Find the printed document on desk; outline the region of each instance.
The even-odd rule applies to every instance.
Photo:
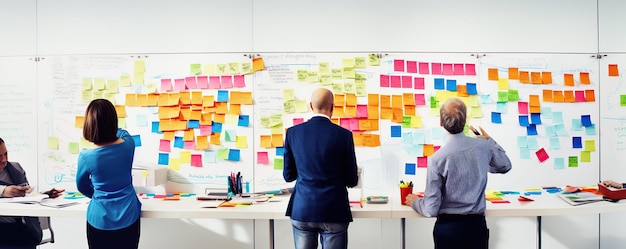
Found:
[[[596,202],[603,201],[604,201],[604,199],[602,195],[597,194],[590,192],[577,192],[575,193],[558,193],[557,196],[558,196],[562,199],[569,204],[574,206],[579,205]]]
[[[55,199],[50,198],[46,198],[40,201],[39,204],[43,206],[51,207],[56,208],[61,208],[76,205],[80,203],[74,200],[65,199],[58,197],[60,198],[53,198]]]
[[[38,195],[31,195],[23,197],[15,197],[11,198],[6,202],[11,203],[18,203],[31,204],[35,204],[40,202],[44,199],[48,198],[48,195],[40,194]]]

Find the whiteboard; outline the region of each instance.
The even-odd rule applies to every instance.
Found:
[[[31,0],[24,1],[0,1],[0,37],[4,37],[3,46],[0,46],[0,55],[5,56],[34,56],[36,53],[36,40],[37,22],[36,13],[37,15],[36,5],[37,1]]]

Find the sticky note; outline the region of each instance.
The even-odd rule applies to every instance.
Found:
[[[284,167],[284,163],[283,158],[274,158],[274,169],[277,170],[283,170]]]
[[[158,160],[158,164],[161,165],[168,165],[169,163],[169,154],[167,153],[159,153]]]
[[[618,69],[618,65],[616,64],[609,64],[608,67],[608,76],[619,76]]]
[[[549,158],[549,156],[545,150],[546,149],[542,148],[535,152],[537,159],[541,162],[543,162]]]
[[[205,162],[210,163],[216,163],[216,158],[217,154],[216,151],[212,150],[206,150],[208,151],[204,151],[204,158]]]
[[[572,148],[582,148],[582,138],[580,137],[575,137],[577,136],[573,137],[572,138]]]
[[[408,175],[415,175],[416,171],[416,164],[410,163],[406,163],[405,166],[405,174]]]
[[[264,152],[257,152],[257,164],[262,164],[266,165],[269,164],[268,152],[262,151]]]
[[[240,161],[240,150],[238,149],[230,149],[228,153],[228,160],[231,161]]]

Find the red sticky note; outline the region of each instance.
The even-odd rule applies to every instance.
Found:
[[[380,75],[380,87],[390,87],[390,79],[389,75]]]
[[[304,122],[304,119],[302,118],[294,118],[293,120],[293,124],[294,126],[300,124]]]
[[[425,88],[425,81],[423,77],[415,77],[414,80],[414,89],[419,89],[424,90]]]
[[[202,167],[202,155],[200,154],[192,154],[191,157],[191,161],[190,165],[196,167]]]
[[[443,75],[454,75],[453,65],[451,64],[443,64]]]
[[[465,74],[464,65],[465,64],[454,64],[454,75],[463,75]]]
[[[245,77],[242,75],[235,75],[234,78],[234,86],[239,88],[244,87],[245,87]]]
[[[408,61],[406,62],[407,66],[407,72],[410,73],[417,73],[417,62],[415,61]]]
[[[401,76],[392,76],[390,77],[391,83],[392,84],[390,84],[392,88],[401,88]]]
[[[419,73],[422,74],[430,74],[429,67],[429,63],[421,62],[419,64]]]
[[[507,200],[492,200],[491,203],[498,204],[502,204],[511,203]]]
[[[161,139],[160,142],[159,147],[159,151],[164,152],[171,152],[170,144],[170,140],[165,139]]]
[[[399,72],[404,72],[404,60],[394,60],[394,71]]]
[[[545,150],[546,149],[542,148],[537,151],[536,150],[536,155],[540,162],[543,162],[549,158],[549,156]]]
[[[518,201],[523,201],[521,202],[530,201],[534,201],[533,199],[523,196],[519,196],[518,199]]]
[[[476,73],[475,64],[465,64],[465,75],[472,75],[472,76],[476,75]]]
[[[442,67],[441,63],[431,63],[432,69],[432,74],[435,75],[441,75],[442,73]]]
[[[413,88],[413,77],[411,76],[401,76],[401,82],[402,88]]]

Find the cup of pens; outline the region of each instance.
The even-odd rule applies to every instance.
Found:
[[[400,189],[400,199],[401,205],[405,205],[405,200],[408,195],[412,193],[413,193],[413,186],[412,181],[408,182],[401,181],[399,185]]]

